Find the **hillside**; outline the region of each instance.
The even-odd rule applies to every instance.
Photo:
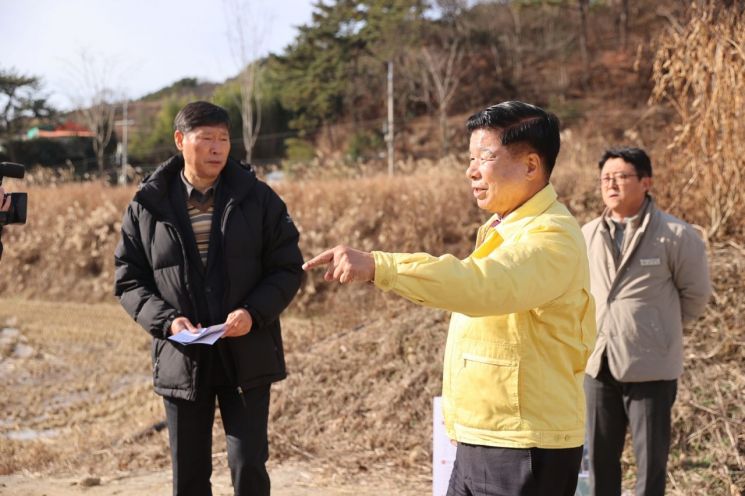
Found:
[[[439,158],[465,141],[462,129],[464,118],[476,110],[502,100],[519,99],[541,105],[558,114],[566,128],[594,131],[607,142],[642,140],[653,146],[661,136],[643,133],[652,85],[652,67],[659,35],[685,19],[685,5],[674,1],[655,2],[653,9],[643,0],[630,0],[626,13],[614,2],[591,2],[584,27],[575,2],[531,3],[476,2],[470,8],[444,13],[442,19],[408,27],[422,32],[420,39],[402,39],[395,57],[394,105],[397,155],[407,158]],[[374,30],[358,40],[343,38],[346,11],[340,6],[319,9],[319,16],[285,53],[271,55],[261,61],[262,124],[254,156],[259,163],[273,165],[318,157],[322,161],[381,161],[385,151],[383,128],[386,118],[385,67],[368,54],[385,49],[368,40],[382,35]],[[169,103],[208,98],[227,107],[235,120],[240,121],[236,79],[215,86],[186,79],[130,103],[130,115],[135,116],[133,164],[152,165],[172,151],[165,138],[154,148],[137,145],[146,133],[159,132],[158,115]],[[315,74],[319,50],[313,47],[313,32],[335,31],[335,42],[341,47],[363,43],[366,49],[344,53],[356,69],[336,66],[326,60],[322,74]],[[420,47],[427,47],[436,58],[453,47],[459,55],[447,79],[440,58],[429,73]],[[443,145],[442,108],[433,89],[440,83],[450,92],[445,110],[447,146]],[[243,156],[239,122],[234,123],[235,156]],[[660,107],[652,124],[668,123],[672,116]],[[389,30],[372,17],[364,21],[370,29]],[[330,72],[342,74],[341,80],[328,80]],[[316,100],[327,102],[315,110]],[[335,110],[322,113],[329,105]],[[305,101],[295,95],[303,93]]]

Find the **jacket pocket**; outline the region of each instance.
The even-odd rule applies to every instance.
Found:
[[[643,306],[635,314],[633,320],[634,325],[630,334],[634,336],[635,346],[642,352],[668,352],[670,345],[670,337],[662,324],[658,309],[652,306]]]
[[[153,346],[153,378],[155,387],[171,389],[190,389],[192,385],[192,372],[193,366],[192,359],[182,351],[183,346],[179,345],[174,345],[170,341],[161,339],[155,339]]]
[[[281,345],[276,342],[271,328],[259,328],[252,331],[248,334],[234,338],[229,338],[229,345],[236,369],[239,384],[249,383],[265,376],[273,376],[284,373]]]
[[[456,373],[453,395],[455,399],[455,421],[459,424],[472,428],[492,430],[499,428],[515,429],[519,423],[520,408],[518,382],[519,374],[519,363],[512,345],[498,346],[486,346],[478,352],[464,352],[460,357],[459,368]]]

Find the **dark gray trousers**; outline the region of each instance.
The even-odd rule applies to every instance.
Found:
[[[235,496],[268,496],[270,492],[270,481],[265,466],[268,456],[268,438],[267,433],[270,389],[270,385],[244,390],[244,402],[234,387],[219,387],[213,388],[196,401],[164,398],[172,460],[174,496],[208,496],[212,495],[210,480],[212,469],[212,430],[215,412],[215,399],[217,398],[226,435],[227,453]]]
[[[507,448],[478,446],[458,443],[455,461],[449,484],[447,496],[573,496],[576,489],[583,448],[553,449],[529,448]]]
[[[610,374],[605,356],[598,377],[585,376],[585,388],[587,407],[588,450],[590,462],[590,485],[593,496],[620,496],[622,479],[620,459],[623,451],[627,425],[630,429],[637,468],[636,496],[663,496],[665,491],[666,469],[670,443],[671,423],[671,409],[677,393],[677,380],[634,383],[620,383]]]

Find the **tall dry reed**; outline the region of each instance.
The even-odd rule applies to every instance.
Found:
[[[734,2],[727,8],[724,2],[708,0],[691,5],[689,22],[684,26],[673,26],[660,38],[653,71],[654,87],[652,101],[669,103],[675,110],[678,118],[672,130],[673,139],[668,149],[671,168],[664,180],[666,185],[663,190],[673,211],[690,213],[697,223],[704,225],[711,237],[718,238],[728,235],[742,235],[745,209],[745,107],[745,12],[740,2]]]

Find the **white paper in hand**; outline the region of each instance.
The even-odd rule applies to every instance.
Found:
[[[175,335],[169,336],[170,340],[186,345],[195,344],[202,344],[213,345],[225,332],[225,323],[203,328],[201,328],[198,333],[194,333],[184,330]]]

